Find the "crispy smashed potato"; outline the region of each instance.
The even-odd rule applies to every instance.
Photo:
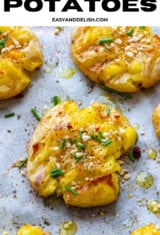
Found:
[[[71,52],[73,60],[78,67],[85,75],[96,83],[105,85],[105,86],[120,92],[135,92],[143,88],[148,88],[154,85],[160,78],[160,37],[157,35],[153,35],[150,27],[140,26],[142,27],[119,27],[80,27],[73,29],[72,35]]]
[[[152,224],[149,224],[145,226],[137,229],[130,234],[132,235],[160,235],[160,227],[156,226]]]
[[[160,103],[154,110],[152,114],[152,121],[156,134],[159,139],[160,137]]]
[[[27,71],[31,72],[40,67],[43,63],[43,59],[41,47],[37,37],[35,35],[29,28],[25,27],[10,27],[0,26],[0,100],[7,99],[16,95],[23,91],[28,85],[30,81],[30,77]]]
[[[34,226],[27,224],[23,226],[18,230],[17,235],[51,235],[51,233],[45,232],[42,228],[38,226]]]
[[[42,118],[35,131],[30,144],[28,161],[27,166],[27,172],[30,183],[37,192],[44,197],[50,196],[56,193],[59,196],[63,196],[65,203],[71,205],[81,207],[91,207],[105,205],[116,200],[119,193],[119,185],[117,172],[122,170],[117,159],[128,151],[135,143],[137,136],[135,129],[131,127],[130,123],[122,114],[110,107],[108,107],[104,104],[94,103],[90,106],[79,110],[75,102],[71,101],[67,101],[59,104],[52,109]]]

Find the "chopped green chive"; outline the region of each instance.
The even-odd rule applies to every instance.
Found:
[[[65,145],[66,141],[65,139],[62,139],[60,146],[61,149],[63,149]]]
[[[146,27],[144,26],[139,26],[140,29],[144,29]]]
[[[29,158],[25,158],[25,159],[19,161],[13,164],[15,165],[12,166],[19,168],[20,169],[27,163],[28,159]]]
[[[76,159],[76,163],[78,163],[84,158],[83,154],[81,157],[77,157]]]
[[[32,113],[39,122],[41,120],[41,116],[40,116],[35,108],[31,109],[31,111]]]
[[[81,143],[79,143],[78,145],[77,143],[77,148],[80,150],[84,150],[85,149],[85,145]]]
[[[9,118],[15,116],[15,113],[13,111],[12,113],[8,113],[4,115],[5,118]]]
[[[76,190],[72,189],[70,186],[66,185],[65,187],[67,190],[68,191],[74,195],[76,196],[78,194]]]
[[[102,132],[103,131],[98,131],[98,132],[100,139],[104,139],[105,138]]]
[[[90,137],[94,140],[101,142],[101,141],[98,136],[94,135],[93,135]]]
[[[80,129],[79,132],[79,134],[82,141],[83,138],[83,133]]]
[[[51,100],[51,101],[55,106],[61,102],[61,101],[60,97],[56,96],[54,96]]]
[[[110,107],[107,107],[106,112],[107,116],[111,115],[110,114]]]
[[[0,40],[0,49],[4,48],[7,40],[8,39],[4,38]]]
[[[131,36],[133,34],[134,30],[135,29],[131,28],[125,33],[129,36]]]
[[[78,139],[74,139],[70,141],[71,145],[76,144],[78,141]]]
[[[99,44],[105,44],[103,43],[113,42],[113,38],[102,38],[100,39],[99,40]]]
[[[18,163],[17,167],[20,169],[27,163],[28,159],[29,158],[26,158],[22,160]]]
[[[73,158],[76,158],[76,152],[71,154]]]
[[[103,146],[107,146],[111,144],[112,142],[112,140],[110,139],[106,139],[108,140],[102,140],[102,144]]]
[[[64,175],[64,172],[58,168],[56,168],[52,170],[50,174],[51,177],[56,178],[61,176]]]
[[[135,162],[135,160],[134,156],[130,153],[128,153],[128,159],[129,157],[130,161]]]

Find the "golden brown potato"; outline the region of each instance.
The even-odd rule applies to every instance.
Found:
[[[116,200],[119,192],[119,185],[117,173],[121,169],[117,160],[120,156],[128,151],[134,145],[137,136],[134,128],[132,128],[128,120],[121,114],[112,108],[107,107],[105,104],[94,103],[90,106],[79,110],[75,102],[71,101],[67,101],[59,104],[48,112],[42,119],[38,125],[35,131],[30,144],[28,161],[27,166],[27,172],[30,183],[41,196],[46,197],[56,194],[63,197],[66,204],[82,207],[89,207],[105,205]]]
[[[157,35],[153,35],[150,27],[123,27],[117,26],[119,27],[80,27],[73,29],[72,35],[71,52],[73,60],[78,67],[85,75],[96,83],[105,85],[105,86],[120,92],[135,92],[142,88],[148,88],[154,85],[160,78],[160,37]]]
[[[137,229],[130,234],[132,235],[160,235],[160,228],[152,224],[149,224],[145,226]]]
[[[0,26],[0,100],[6,99],[14,96],[18,94],[24,90],[28,85],[30,81],[30,77],[27,71],[33,71],[39,67],[43,64],[43,59],[41,47],[38,39],[30,29],[26,27],[10,27]]]
[[[154,110],[152,114],[152,121],[157,137],[159,137],[160,139],[160,103]]]
[[[51,233],[45,232],[42,228],[38,226],[34,226],[27,224],[23,226],[18,230],[17,235],[51,235]]]

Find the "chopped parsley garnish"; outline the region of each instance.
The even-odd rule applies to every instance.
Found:
[[[56,178],[61,176],[64,175],[64,172],[58,168],[56,168],[52,170],[50,174],[50,175],[52,178]]]
[[[37,111],[34,107],[33,109],[31,109],[32,114],[33,114],[38,121],[42,120],[41,119],[40,113],[39,115]]]
[[[125,33],[129,36],[131,36],[133,34],[134,30],[134,28],[132,28],[128,29],[129,30]]]
[[[63,149],[64,149],[65,143],[66,143],[66,139],[62,139],[61,141],[60,148]]]
[[[82,141],[83,138],[83,133],[80,129],[79,132],[79,134]]]
[[[108,140],[102,140],[102,144],[103,146],[107,146],[112,143],[112,140],[110,139],[106,139]]]
[[[51,101],[55,106],[61,102],[61,101],[60,97],[56,96],[54,96],[51,100]]]
[[[100,39],[99,40],[99,44],[105,44],[103,43],[113,42],[113,38],[102,38]]]
[[[70,141],[71,145],[76,144],[78,141],[78,139],[74,139]]]
[[[14,164],[13,166],[19,168],[20,169],[27,163],[28,159],[29,158],[25,158],[25,159],[19,161]]]
[[[79,150],[84,150],[85,149],[85,145],[81,143],[79,143],[78,142],[77,147]]]
[[[5,47],[5,45],[7,40],[8,39],[4,38],[0,40],[0,50]]]
[[[100,139],[104,139],[105,138],[102,132],[103,131],[98,131],[98,136],[99,134]]]
[[[135,160],[134,156],[130,153],[128,153],[128,159],[129,157],[130,161],[135,162]]]
[[[101,142],[101,141],[97,135],[93,135],[90,137],[94,140]]]
[[[76,196],[78,194],[77,191],[70,187],[71,186],[66,185],[65,187],[67,190],[68,191],[74,195]]]
[[[139,26],[140,29],[145,29],[145,26]]]
[[[8,113],[4,115],[5,118],[9,118],[15,116],[15,113],[13,112],[9,113]]]
[[[111,115],[110,114],[110,107],[107,107],[106,112],[107,116]]]

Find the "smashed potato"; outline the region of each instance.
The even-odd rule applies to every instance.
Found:
[[[160,227],[156,226],[152,224],[149,224],[145,226],[137,229],[130,234],[132,235],[160,235]]]
[[[160,37],[157,35],[153,35],[150,27],[146,27],[142,26],[138,27],[122,27],[118,26],[116,27],[80,27],[73,29],[71,47],[71,53],[73,60],[77,66],[85,75],[96,83],[105,85],[105,86],[120,92],[135,92],[143,88],[148,88],[154,85],[160,78]]]
[[[154,110],[152,114],[152,121],[156,134],[159,139],[160,137],[160,104],[158,105],[157,106]]]
[[[25,27],[12,27],[0,26],[0,100],[6,99],[14,96],[18,94],[24,90],[28,85],[30,81],[30,77],[27,71],[32,72],[43,64],[43,59],[41,47],[38,39],[35,35],[29,28]]]
[[[38,226],[34,226],[27,224],[23,226],[18,230],[17,235],[51,235],[51,233],[45,232],[42,228]]]
[[[116,200],[119,193],[119,185],[117,172],[121,170],[119,163],[117,159],[128,151],[135,143],[137,136],[135,129],[131,127],[129,121],[120,113],[107,105],[98,103],[94,103],[90,106],[79,110],[75,102],[71,101],[67,101],[59,104],[49,111],[42,119],[35,130],[34,134],[30,143],[29,154],[27,165],[27,173],[29,181],[33,187],[41,196],[46,197],[50,196],[56,193],[59,196],[63,196],[65,203],[71,205],[81,207],[89,207],[105,205]]]

